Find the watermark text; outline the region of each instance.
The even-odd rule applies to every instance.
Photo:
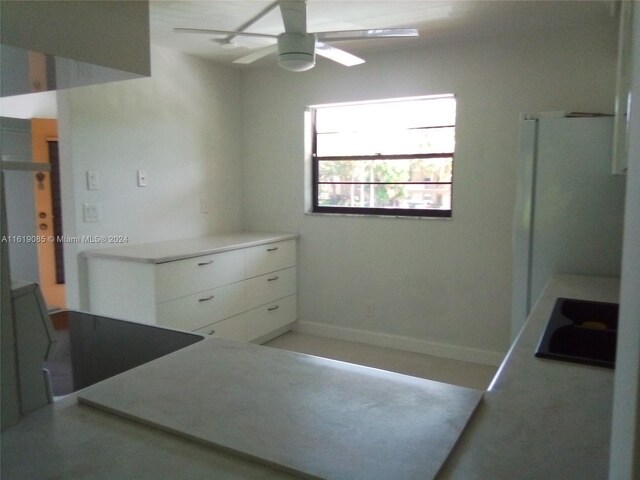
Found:
[[[128,243],[128,235],[85,235],[79,236],[55,235],[4,235],[0,237],[0,243],[21,243],[25,244],[40,243],[58,243],[81,244],[121,244]]]

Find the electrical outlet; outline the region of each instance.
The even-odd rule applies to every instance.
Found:
[[[83,219],[85,223],[95,223],[100,221],[100,204],[96,203],[83,203]]]

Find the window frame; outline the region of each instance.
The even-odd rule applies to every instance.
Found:
[[[388,99],[368,102],[352,102],[340,104],[309,106],[311,129],[311,213],[342,215],[399,217],[451,218],[453,209],[453,175],[455,151],[434,153],[357,155],[353,156],[327,156],[321,157],[317,155],[317,140],[316,115],[318,109],[339,106],[397,102],[412,100],[420,101],[448,97],[456,98],[452,94],[421,97]],[[410,208],[390,207],[361,207],[327,206],[319,205],[319,184],[367,185],[450,185],[451,191],[451,204],[449,209]],[[440,181],[404,182],[320,182],[320,161],[358,161],[383,160],[427,159],[429,158],[450,158],[451,164],[451,181],[445,182]],[[418,127],[423,129],[455,128],[455,125],[441,125],[425,127]]]

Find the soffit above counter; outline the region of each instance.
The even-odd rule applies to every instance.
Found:
[[[2,10],[0,43],[2,63],[2,97],[48,91],[120,80],[150,76],[149,4],[147,0],[86,2],[57,0],[44,2],[22,2],[2,1]]]

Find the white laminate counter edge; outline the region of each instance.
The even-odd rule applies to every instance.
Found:
[[[438,480],[473,480],[517,478],[521,480],[538,480],[544,478],[578,480],[583,478],[606,479],[608,465],[613,369],[534,357],[535,350],[557,298],[561,297],[610,302],[618,302],[619,279],[599,277],[567,275],[555,275],[550,279],[506,356],[480,406],[451,453],[439,475]]]
[[[139,244],[108,248],[88,250],[81,253],[88,258],[100,258],[154,264],[163,263],[233,250],[293,239],[297,239],[300,235],[292,234],[239,232],[239,233],[215,235],[210,236]]]
[[[619,299],[619,279],[615,278],[558,274],[551,277],[541,295],[535,303],[527,320],[521,329],[506,355],[488,389],[493,391],[504,380],[513,363],[523,360],[527,363],[539,364],[546,361],[532,356],[546,327],[549,317],[557,299],[561,297],[597,301],[613,302],[617,303]],[[563,362],[554,360],[550,363],[561,367],[574,368],[579,364]],[[597,367],[596,371],[610,372]]]

